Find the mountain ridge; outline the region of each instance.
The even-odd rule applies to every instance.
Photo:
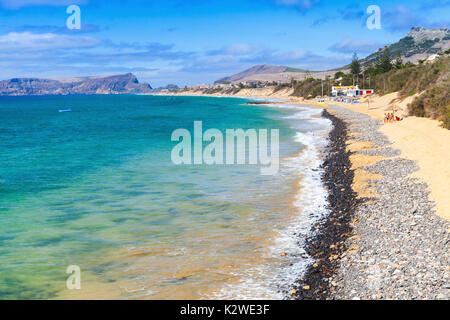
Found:
[[[417,63],[419,61],[425,59],[431,55],[450,49],[450,29],[444,28],[427,29],[423,27],[412,27],[408,33],[397,42],[380,48],[375,52],[360,60],[363,66],[364,65],[375,62],[379,52],[389,48],[391,59],[395,59],[399,53],[404,61],[405,62]]]
[[[151,92],[152,88],[149,83],[139,83],[137,77],[131,73],[117,75],[85,77],[58,79],[30,78],[16,78],[0,81],[0,96],[7,96],[14,95],[18,96],[27,95],[65,95],[78,94],[82,95],[93,94],[116,94],[139,93],[147,93]]]
[[[238,81],[250,76],[258,74],[263,74],[278,73],[283,72],[290,67],[282,66],[277,66],[266,64],[259,64],[261,65],[256,65],[243,71],[233,75],[216,80],[215,83],[222,83]]]

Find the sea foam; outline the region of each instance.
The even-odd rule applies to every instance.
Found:
[[[331,121],[320,117],[323,109],[317,109],[295,105],[270,104],[269,107],[293,109],[294,113],[283,118],[291,121],[297,119],[305,121],[313,125],[314,130],[298,130],[294,139],[305,147],[296,155],[282,159],[282,164],[281,174],[295,174],[300,178],[293,203],[296,209],[295,215],[290,218],[286,226],[280,230],[276,230],[276,234],[271,245],[267,248],[266,255],[279,263],[262,264],[251,268],[243,275],[238,275],[243,279],[236,284],[227,285],[215,294],[215,298],[248,299],[288,299],[288,293],[313,261],[312,257],[308,256],[304,249],[304,240],[311,235],[311,229],[314,224],[327,215],[327,198],[328,194],[324,187],[321,177],[323,173],[321,166],[328,141],[328,135],[332,127]]]

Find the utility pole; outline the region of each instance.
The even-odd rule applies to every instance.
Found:
[[[327,97],[330,92],[330,79],[328,79],[327,82]]]
[[[324,85],[323,80],[322,78],[322,99],[324,95],[324,91],[323,93],[324,89]]]

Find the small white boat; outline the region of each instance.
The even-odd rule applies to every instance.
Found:
[[[70,109],[62,109],[64,110],[59,110],[60,113],[65,112],[72,112],[72,110]]]

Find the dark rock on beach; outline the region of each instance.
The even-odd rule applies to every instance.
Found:
[[[348,133],[347,125],[340,119],[324,110],[323,117],[330,119],[334,125],[329,134],[328,154],[322,166],[324,170],[323,181],[325,186],[328,191],[329,215],[320,222],[312,233],[311,237],[306,240],[306,252],[316,260],[307,270],[303,278],[297,283],[295,297],[299,299],[326,299],[331,295],[330,291],[333,284],[330,279],[334,274],[339,265],[338,260],[345,250],[345,241],[351,233],[351,220],[353,216],[353,211],[358,202],[356,198],[356,194],[352,189],[353,173],[350,169],[351,165],[349,158],[350,153],[346,151],[346,144]]]
[[[450,298],[450,223],[434,214],[434,203],[428,199],[427,185],[408,176],[418,169],[416,162],[401,158],[401,151],[390,148],[390,140],[378,130],[382,123],[366,115],[343,108],[334,106],[332,116],[326,111],[323,116],[333,121],[334,127],[330,134],[329,154],[323,165],[325,170],[323,181],[329,191],[329,203],[330,215],[318,225],[307,242],[307,253],[316,259],[296,285],[294,297],[300,299],[441,299],[446,300]],[[346,124],[351,124],[351,131],[359,133],[353,140],[373,142],[374,148],[359,152],[368,155],[379,155],[388,158],[362,169],[381,175],[382,179],[369,181],[378,195],[374,198],[356,200],[356,195],[351,188],[354,173],[350,170],[349,155],[345,148],[348,131]]]

